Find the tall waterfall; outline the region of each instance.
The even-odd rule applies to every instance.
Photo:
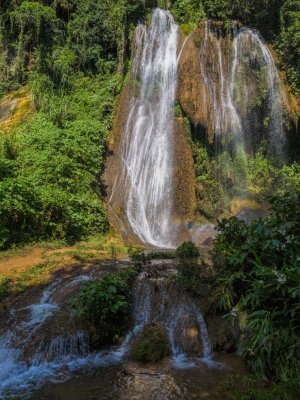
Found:
[[[174,150],[173,146],[174,102],[176,93],[177,75],[177,56],[178,26],[174,23],[174,19],[168,11],[156,9],[153,14],[151,24],[149,28],[145,25],[139,25],[136,31],[136,54],[133,62],[132,77],[135,85],[139,87],[139,95],[132,98],[128,117],[123,136],[121,156],[122,160],[121,175],[117,177],[112,193],[126,193],[127,200],[125,210],[127,218],[134,232],[142,241],[156,246],[168,248],[173,247],[172,240],[171,215],[173,204],[173,172]]]

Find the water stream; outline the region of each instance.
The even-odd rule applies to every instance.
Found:
[[[69,298],[63,301],[59,300],[67,290],[72,290],[75,294],[83,283],[94,278],[84,275],[74,277],[71,281],[56,280],[43,290],[38,301],[24,308],[15,308],[10,314],[14,316],[9,324],[9,328],[0,338],[0,398],[6,394],[14,394],[21,393],[36,389],[48,382],[62,382],[71,378],[79,371],[90,371],[95,368],[112,366],[121,363],[130,358],[130,350],[132,342],[142,331],[145,326],[150,323],[157,323],[167,332],[172,350],[170,361],[174,368],[185,369],[209,361],[213,364],[212,352],[204,318],[199,308],[187,294],[183,293],[172,282],[172,276],[177,272],[173,265],[164,265],[145,267],[137,278],[133,290],[133,313],[134,321],[133,326],[124,339],[120,346],[114,346],[98,351],[92,351],[88,332],[81,328],[73,329],[65,327],[63,333],[57,333],[56,328],[57,324],[56,320],[58,311],[65,308]],[[42,318],[39,310],[45,310]]]

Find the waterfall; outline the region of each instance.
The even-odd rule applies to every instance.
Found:
[[[174,153],[173,142],[174,120],[174,104],[176,92],[177,76],[177,54],[178,28],[169,12],[157,8],[153,13],[151,24],[149,28],[145,25],[139,25],[136,31],[135,45],[136,51],[132,69],[132,79],[135,85],[139,87],[139,95],[131,99],[130,109],[123,135],[121,147],[121,174],[117,177],[111,196],[126,193],[126,200],[125,210],[128,221],[134,232],[143,242],[159,247],[170,248],[174,247],[172,238],[173,230],[171,220],[173,204],[173,172]]]
[[[236,24],[232,23],[232,34],[224,37],[221,28],[208,21],[204,27],[203,39],[200,46],[200,68],[201,78],[205,87],[202,100],[209,119],[207,123],[209,131],[213,133],[218,152],[223,150],[233,152],[238,146],[248,153],[254,153],[260,144],[265,140],[271,156],[275,156],[280,163],[284,158],[285,135],[283,129],[282,104],[282,94],[279,75],[270,51],[256,30],[245,28],[238,29]]]
[[[267,129],[267,137],[269,150],[269,154],[275,156],[280,162],[284,157],[284,150],[286,138],[283,129],[282,102],[282,95],[279,75],[277,70],[271,53],[267,46],[263,41],[258,31],[247,28],[241,28],[234,36],[233,45],[232,82],[232,95],[234,95],[235,82],[242,82],[242,87],[236,88],[236,98],[237,102],[240,100],[249,102],[249,91],[248,82],[245,78],[245,73],[247,73],[247,69],[252,68],[261,71],[266,87],[262,89],[266,92],[266,105],[267,113],[265,114]],[[239,89],[241,94],[237,93]]]
[[[205,28],[204,39],[201,44],[200,53],[200,69],[202,78],[205,84],[204,98],[203,101],[208,114],[210,110],[213,112],[212,119],[212,129],[215,135],[217,144],[221,140],[227,141],[226,135],[232,134],[235,141],[242,140],[241,134],[242,128],[240,117],[237,112],[233,98],[232,84],[234,80],[234,73],[230,77],[223,58],[222,49],[222,44],[217,32],[213,32],[209,22],[205,22]],[[214,50],[213,54],[210,49]]]

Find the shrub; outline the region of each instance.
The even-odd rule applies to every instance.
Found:
[[[140,336],[136,340],[132,348],[132,357],[135,361],[144,362],[156,362],[160,360],[164,357],[170,355],[170,347],[167,335],[160,325],[153,323],[146,326]]]
[[[175,18],[178,23],[183,24],[190,25],[191,23],[198,24],[204,19],[205,15],[203,5],[201,0],[175,0],[172,6],[171,11]]]
[[[180,28],[184,36],[188,36],[189,35],[196,29],[197,25],[194,23],[190,22],[185,24],[180,25]]]
[[[184,242],[177,248],[175,253],[178,258],[182,259],[191,258],[195,258],[199,256],[199,250],[196,246],[192,241],[186,241],[188,242]]]
[[[79,295],[74,304],[77,314],[88,327],[91,334],[92,342],[96,345],[104,343],[111,343],[117,340],[124,334],[130,323],[131,311],[131,295],[130,291],[132,282],[137,272],[133,267],[128,269],[107,275],[101,280],[86,283],[82,287]]]

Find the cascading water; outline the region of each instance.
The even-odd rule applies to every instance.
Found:
[[[173,146],[174,116],[174,107],[177,79],[177,55],[178,27],[174,22],[172,15],[167,11],[156,9],[153,13],[151,24],[149,28],[144,25],[137,26],[136,35],[136,54],[133,62],[132,77],[135,84],[140,87],[138,97],[132,97],[129,113],[123,137],[121,154],[122,172],[117,178],[111,196],[117,196],[121,193],[126,193],[126,203],[125,210],[127,218],[135,234],[144,242],[159,247],[170,248],[174,247],[173,239],[174,231],[171,218],[173,203],[173,196],[174,150]]]
[[[257,69],[262,76],[266,86],[261,90],[265,91],[266,99],[266,107],[267,111],[265,115],[264,123],[267,128],[267,137],[269,150],[269,154],[275,156],[280,163],[284,158],[284,150],[286,138],[283,129],[282,102],[283,101],[279,75],[274,62],[271,52],[263,42],[258,31],[246,28],[241,28],[234,36],[232,45],[233,49],[233,54],[231,88],[232,95],[237,103],[250,100],[248,83],[245,77],[245,69],[250,67],[254,70]],[[240,87],[234,83],[240,82]]]
[[[56,314],[66,306],[64,301],[70,301],[68,296],[61,304],[59,300],[63,293],[73,289],[73,294],[77,293],[80,285],[87,281],[95,278],[85,275],[76,276],[72,281],[56,280],[43,291],[39,301],[31,306],[13,310],[14,321],[0,338],[0,398],[5,395],[27,392],[35,389],[47,382],[59,382],[67,380],[80,370],[89,370],[96,367],[105,367],[118,364],[129,357],[132,340],[139,335],[147,324],[154,323],[159,324],[168,334],[172,351],[172,364],[178,368],[186,368],[201,363],[212,362],[212,352],[204,319],[199,309],[188,295],[179,291],[177,286],[172,284],[170,279],[177,271],[173,265],[163,265],[144,267],[138,276],[133,288],[133,316],[134,324],[119,347],[114,346],[100,351],[92,351],[88,332],[83,329],[57,332]],[[51,308],[51,314],[46,308],[46,316],[38,322],[34,310],[39,307],[43,308],[45,304],[49,306],[55,304],[55,308]]]
[[[213,32],[208,22],[205,22],[205,30],[204,39],[201,44],[200,53],[200,70],[206,88],[203,100],[208,113],[209,102],[213,112],[211,124],[217,141],[222,139],[224,135],[229,133],[233,134],[236,139],[241,138],[241,134],[242,128],[240,118],[235,107],[232,94],[232,83],[234,80],[234,74],[229,78],[222,54],[221,42],[217,34]],[[211,60],[209,48],[214,47],[213,57]],[[208,92],[206,95],[206,89]]]
[[[257,31],[244,27],[239,29],[233,22],[231,35],[224,36],[221,28],[208,21],[204,27],[203,39],[200,46],[200,66],[201,78],[204,84],[203,98],[202,99],[206,113],[210,118],[207,124],[209,130],[215,138],[215,142],[217,146],[217,151],[234,151],[239,146],[247,153],[254,153],[265,139],[268,144],[269,154],[281,161],[284,157],[284,148],[285,138],[283,127],[282,107],[283,99],[280,83],[280,79],[271,53]]]

